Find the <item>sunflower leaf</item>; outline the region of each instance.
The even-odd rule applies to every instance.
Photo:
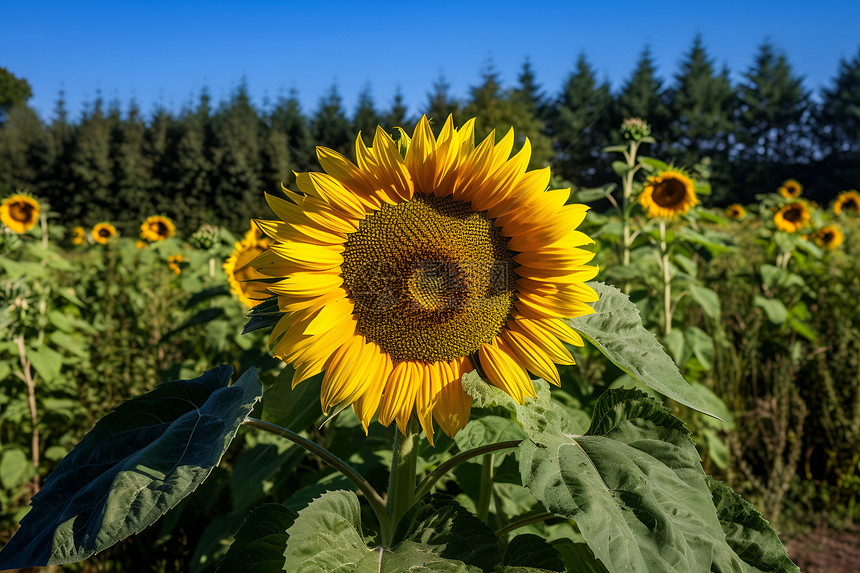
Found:
[[[684,380],[675,364],[653,334],[643,327],[638,308],[617,288],[593,281],[590,285],[597,293],[600,299],[593,304],[594,314],[568,319],[567,323],[602,352],[606,357],[622,370],[654,390],[678,402],[703,413],[716,417],[694,388]]]
[[[146,394],[123,403],[102,419],[62,461],[48,478],[45,487],[32,498],[32,510],[22,519],[20,529],[0,553],[0,569],[41,566],[80,561],[151,525],[193,491],[210,474],[262,393],[255,369],[245,372],[235,384],[228,386],[232,372],[230,365],[208,370],[198,379],[167,382]]]
[[[541,537],[533,534],[522,534],[511,539],[505,550],[502,562],[505,572],[511,572],[519,568],[524,571],[533,571],[538,570],[558,572],[565,572],[565,566],[559,556],[559,552],[549,543]]]
[[[591,426],[585,436],[566,433],[550,420],[538,434],[533,434],[520,447],[520,466],[523,483],[548,510],[559,517],[575,520],[585,540],[595,555],[610,571],[653,572],[743,571],[760,564],[778,564],[767,571],[793,571],[790,560],[774,561],[773,556],[779,554],[778,541],[768,538],[760,522],[744,514],[736,524],[758,526],[756,532],[726,539],[735,533],[725,523],[734,513],[718,510],[695,446],[682,422],[658,402],[635,390],[613,390],[603,394],[596,404]],[[755,562],[735,551],[749,551],[759,539],[768,541],[767,558]],[[732,497],[733,511],[743,505]]]
[[[279,504],[268,503],[255,507],[248,515],[240,528],[235,535],[235,540],[217,568],[217,573],[278,573],[283,571],[283,555],[289,536],[287,531],[292,525],[298,513]]]
[[[440,538],[438,531],[433,530],[427,540],[417,542],[409,538],[389,549],[382,547],[370,548],[365,544],[361,524],[361,510],[357,496],[351,492],[339,490],[325,493],[300,511],[293,524],[287,531],[289,537],[283,560],[283,570],[293,573],[306,573],[322,571],[337,571],[341,573],[368,573],[380,570],[390,573],[479,573],[482,569],[453,558],[443,557],[447,547],[444,535]],[[444,544],[435,544],[441,538]]]

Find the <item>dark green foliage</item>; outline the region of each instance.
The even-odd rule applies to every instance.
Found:
[[[455,120],[459,119],[458,113],[460,109],[460,104],[449,94],[450,86],[444,75],[440,73],[439,77],[435,80],[432,86],[432,90],[428,95],[428,100],[425,108],[423,112],[430,121],[435,133],[440,131],[446,119],[450,115],[455,115]]]
[[[319,99],[318,107],[310,122],[312,138],[315,143],[333,149],[342,153],[347,154],[354,143],[355,137],[352,126],[343,109],[342,99],[336,84],[333,84],[325,95]]]
[[[6,116],[12,108],[22,106],[32,97],[32,91],[30,86],[26,79],[16,77],[7,68],[0,66],[0,125],[2,125]]]
[[[377,127],[381,123],[381,118],[374,105],[370,84],[367,84],[359,93],[357,106],[353,118],[352,133],[356,134],[361,133],[364,143],[369,146],[372,145],[373,138]]]
[[[656,65],[651,53],[650,48],[647,44],[641,53],[631,77],[624,83],[616,100],[614,110],[614,125],[619,127],[623,119],[637,117],[646,120],[651,127],[651,133],[659,142],[668,139],[668,124],[670,115],[662,80],[656,74]]]

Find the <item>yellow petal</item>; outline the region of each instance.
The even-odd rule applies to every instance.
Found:
[[[406,360],[396,365],[388,379],[382,398],[378,415],[380,423],[387,426],[396,418],[399,427],[403,426],[400,431],[405,431],[405,425],[400,422],[408,420],[413,410],[418,389],[422,382],[423,369],[419,369],[420,363]]]

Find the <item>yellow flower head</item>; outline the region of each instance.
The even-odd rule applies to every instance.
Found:
[[[79,245],[83,243],[85,239],[85,232],[84,228],[80,226],[77,226],[72,229],[72,234],[73,236],[72,241],[74,245]]]
[[[684,214],[698,202],[692,180],[685,174],[678,170],[668,169],[648,179],[639,198],[640,203],[646,208],[649,217],[662,217],[670,219],[677,215]]]
[[[224,269],[227,275],[232,292],[249,308],[272,296],[267,290],[268,284],[255,279],[264,279],[268,278],[253,267],[250,263],[269,247],[269,239],[263,235],[256,226],[253,224],[242,240],[236,243],[234,251],[224,264]]]
[[[273,244],[252,263],[260,273],[279,280],[269,286],[283,314],[268,340],[275,356],[294,365],[294,385],[324,370],[320,402],[325,413],[351,404],[366,430],[375,415],[384,426],[395,421],[402,432],[414,414],[432,443],[435,421],[447,435],[454,436],[469,420],[472,399],[461,389],[461,375],[478,367],[490,381],[521,403],[535,393],[529,371],[559,385],[556,364],[573,364],[573,358],[562,342],[581,345],[583,340],[561,319],[590,313],[597,294],[585,283],[596,275],[597,267],[585,265],[594,255],[581,247],[593,241],[577,229],[589,207],[568,203],[570,189],[549,190],[550,168],[526,171],[532,150],[527,138],[520,151],[511,156],[515,139],[512,129],[497,144],[493,133],[475,147],[473,118],[457,129],[449,116],[436,139],[425,116],[417,124],[411,139],[401,129],[397,144],[381,127],[376,130],[371,148],[356,137],[356,162],[322,146],[316,150],[324,173],[298,173],[299,194],[285,189],[285,197],[266,196],[279,221],[256,221]]]
[[[27,195],[17,194],[4,199],[0,205],[0,221],[11,230],[16,233],[24,233],[33,228],[38,220],[40,209],[40,205],[36,199]]]
[[[742,219],[746,216],[746,212],[744,207],[739,204],[733,204],[726,208],[725,213],[728,218],[737,220]]]
[[[185,262],[185,258],[180,254],[175,254],[168,257],[168,267],[177,274],[181,274],[181,263]]]
[[[152,242],[160,241],[174,236],[175,232],[175,227],[173,223],[169,218],[161,216],[149,216],[141,225],[141,231],[140,235],[142,239]]]
[[[773,219],[778,229],[791,233],[796,232],[808,224],[811,217],[810,212],[806,204],[798,201],[787,204],[777,211]]]
[[[815,231],[811,236],[812,241],[819,246],[828,250],[833,250],[839,247],[842,243],[844,239],[844,235],[840,228],[834,225],[829,225]]]
[[[802,186],[796,179],[789,179],[784,181],[782,185],[778,190],[779,194],[784,198],[791,199],[799,197],[802,192]]]
[[[855,189],[841,192],[833,204],[833,210],[836,215],[840,215],[844,211],[854,213],[860,212],[860,193]]]
[[[148,245],[147,241],[141,240],[137,240],[135,243],[136,248],[139,249],[143,249],[147,247]]]
[[[114,226],[109,223],[103,222],[95,225],[91,233],[94,241],[101,244],[107,244],[110,239],[117,235],[117,232]]]

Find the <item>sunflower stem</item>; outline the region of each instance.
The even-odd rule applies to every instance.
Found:
[[[413,504],[416,498],[416,473],[419,436],[418,422],[413,416],[406,425],[405,432],[395,431],[386,507],[391,528],[382,532],[382,545],[391,546],[397,525],[402,517]]]
[[[633,240],[630,230],[630,202],[632,198],[634,177],[636,169],[636,157],[638,150],[639,142],[635,141],[631,141],[629,151],[625,152],[624,156],[627,161],[628,169],[622,180],[622,200],[621,204],[622,230],[622,265],[627,267],[630,263],[630,253]],[[625,282],[624,287],[624,292],[629,292],[630,288],[629,282]]]
[[[425,478],[418,487],[416,495],[416,500],[421,498],[429,493],[437,481],[453,468],[469,459],[488,453],[504,449],[511,449],[517,447],[521,444],[520,440],[492,444],[466,451],[442,463]]]
[[[545,521],[556,516],[550,512],[546,512],[535,515],[532,515],[512,522],[496,531],[496,535],[500,537],[509,533],[519,528],[544,521]]]
[[[482,472],[480,492],[477,507],[477,517],[486,524],[488,520],[490,501],[492,497],[494,474],[494,454],[490,453],[483,456],[482,465]]]
[[[664,337],[669,335],[671,331],[672,323],[671,292],[671,281],[667,243],[666,234],[666,222],[664,218],[660,218],[659,226],[660,230],[660,245],[661,263],[663,278],[664,328]]]
[[[316,443],[301,436],[285,428],[257,419],[249,417],[244,421],[244,425],[275,434],[296,444],[319,457],[351,480],[364,495],[370,504],[380,523],[380,530],[384,532],[391,528],[390,520],[386,510],[386,506],[381,496],[366,479],[347,463]]]

